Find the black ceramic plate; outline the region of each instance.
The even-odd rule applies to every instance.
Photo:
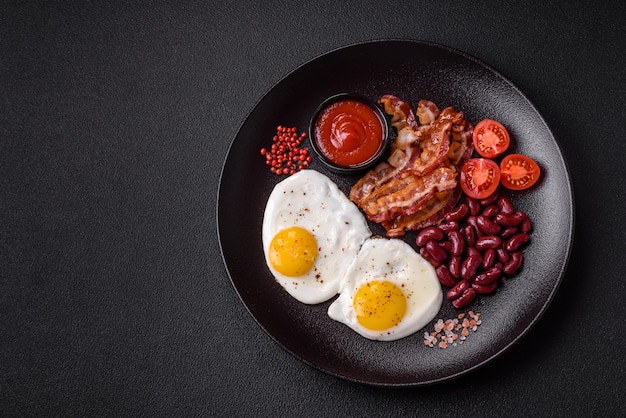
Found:
[[[567,168],[555,138],[537,110],[513,84],[488,66],[465,54],[431,43],[400,40],[384,40],[354,45],[327,53],[294,70],[267,93],[249,114],[231,145],[221,176],[218,199],[218,231],[223,257],[232,282],[242,301],[261,327],[280,345],[305,363],[335,376],[357,382],[383,386],[418,386],[442,381],[467,373],[492,360],[520,339],[536,322],[548,307],[564,274],[573,239],[573,195]],[[442,107],[453,106],[474,123],[486,117],[498,120],[508,128],[513,139],[511,151],[532,156],[544,170],[538,184],[529,191],[507,193],[516,206],[529,214],[535,225],[531,244],[526,247],[523,271],[518,276],[504,281],[495,295],[481,297],[470,307],[482,314],[482,325],[462,345],[443,349],[426,347],[423,343],[423,332],[394,342],[369,341],[326,315],[330,302],[311,306],[300,303],[287,294],[274,280],[265,264],[261,240],[261,228],[265,204],[274,185],[283,178],[270,173],[259,150],[269,146],[278,125],[295,126],[306,132],[309,119],[321,100],[341,92],[359,93],[375,100],[383,94],[394,94],[414,105],[421,99],[430,99]],[[320,162],[314,161],[311,167],[328,175],[346,194],[356,179],[329,172]],[[445,299],[437,319],[454,317],[457,312]],[[415,234],[408,234],[404,239],[414,245]],[[383,231],[376,225],[371,225],[375,234]]]

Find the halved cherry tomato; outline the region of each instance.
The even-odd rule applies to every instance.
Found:
[[[460,184],[463,191],[469,198],[482,199],[491,195],[497,188],[499,184],[501,175],[499,166],[493,161],[489,159],[479,158],[474,158],[468,160],[462,167],[460,175]]]
[[[511,154],[504,157],[500,164],[501,174],[501,182],[506,188],[514,190],[523,190],[533,186],[538,180],[541,172],[539,165],[531,158],[522,154]]]
[[[508,132],[502,124],[494,120],[488,119],[484,119],[477,124],[473,131],[473,142],[476,152],[483,157],[488,158],[494,158],[504,153],[508,148],[510,144],[510,137]]]

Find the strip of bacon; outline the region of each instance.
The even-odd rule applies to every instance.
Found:
[[[454,164],[460,167],[464,164],[464,162],[471,158],[474,149],[472,137],[473,133],[473,126],[466,120],[463,118],[452,124],[452,129],[450,145],[448,153],[448,159]]]
[[[420,125],[429,125],[436,120],[439,116],[441,112],[437,105],[431,101],[427,100],[420,100],[418,104],[417,110],[417,114],[419,121]]]
[[[392,145],[390,157],[387,161],[394,167],[401,169],[411,160],[413,153],[416,149],[421,137],[420,127],[410,105],[406,102],[393,95],[384,95],[378,101],[383,107],[385,112],[391,116],[391,125],[397,129],[397,137]]]
[[[434,212],[425,213],[422,218],[415,216],[409,219],[408,217],[404,219],[404,228],[407,230],[418,230],[437,223],[444,219],[445,215],[451,211],[457,205],[462,193],[460,186],[455,187],[457,188],[447,191],[450,192],[447,200],[443,199],[437,203],[437,206],[433,206],[433,208],[439,208],[439,210],[433,213]]]
[[[386,162],[381,162],[360,179],[357,182],[351,189],[349,199],[361,207],[372,192],[381,185],[391,178],[393,178],[398,171],[398,169]]]
[[[429,220],[437,218],[439,214],[447,208],[454,194],[454,190],[447,190],[440,192],[434,193],[433,197],[421,207],[419,211],[409,216],[402,216],[382,223],[388,237],[399,237],[405,235],[405,231],[419,229],[416,227],[430,221]],[[438,220],[429,224],[429,226],[439,221]],[[442,216],[439,220],[443,218]]]
[[[382,105],[386,113],[392,116],[391,123],[398,131],[407,126],[413,129],[418,129],[418,124],[412,109],[410,105],[397,97],[393,95],[388,94],[382,96],[377,102]]]
[[[407,173],[399,177],[389,180],[373,191],[362,204],[362,208],[368,218],[372,221],[380,223],[401,216],[411,215],[419,210],[428,200],[432,198],[435,192],[447,190],[457,186],[455,167],[442,166],[424,176],[420,176],[412,173]]]
[[[447,108],[442,111],[438,117],[421,136],[419,143],[419,152],[415,152],[405,168],[414,172],[420,175],[425,175],[443,163],[447,158],[450,142],[450,137],[452,126],[459,114],[452,108]]]

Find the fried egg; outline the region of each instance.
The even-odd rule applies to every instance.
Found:
[[[434,268],[405,242],[397,239],[371,238],[366,240],[358,254],[346,273],[341,285],[338,298],[329,306],[328,315],[333,319],[345,324],[361,335],[371,340],[392,341],[411,335],[426,326],[439,312],[443,299],[443,293]]]
[[[372,235],[364,217],[359,210],[328,177],[314,170],[308,169],[300,171],[277,184],[269,196],[263,217],[262,238],[266,263],[278,283],[292,296],[299,301],[308,304],[317,304],[328,300],[338,293],[340,282],[366,239]]]

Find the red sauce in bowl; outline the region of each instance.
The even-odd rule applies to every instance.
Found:
[[[378,116],[370,106],[358,100],[350,99],[343,99],[330,104],[319,113],[314,126],[314,140],[319,152],[330,161],[335,164],[346,167],[357,166],[367,162],[376,156],[383,146],[383,126]]]

